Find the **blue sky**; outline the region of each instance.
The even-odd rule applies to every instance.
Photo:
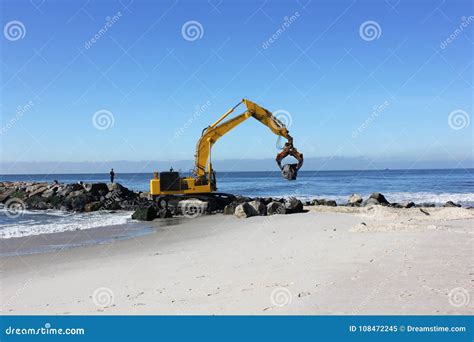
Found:
[[[384,160],[410,160],[415,168],[419,163],[436,160],[446,167],[473,166],[473,46],[474,14],[472,1],[247,1],[101,1],[1,0],[1,7],[1,112],[2,122],[1,149],[4,172],[12,171],[16,162],[50,162],[55,172],[62,172],[61,162],[104,162],[104,171],[110,161],[191,160],[201,131],[242,98],[248,98],[281,115],[287,121],[296,146],[308,157],[323,158],[341,157],[364,158],[375,163]],[[220,140],[213,150],[213,159],[273,159],[276,153],[276,137],[257,121],[249,120]],[[183,26],[191,20],[198,32],[197,36],[183,34]],[[114,123],[92,121],[97,112]],[[16,24],[21,36],[7,30]]]

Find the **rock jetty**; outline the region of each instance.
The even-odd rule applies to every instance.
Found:
[[[133,211],[132,219],[148,221],[158,218],[167,218],[177,215],[182,215],[188,217],[194,217],[206,214],[219,213],[244,218],[255,216],[281,215],[304,212],[304,206],[338,206],[335,200],[318,198],[304,202],[294,197],[282,198],[253,198],[229,195],[219,198],[208,199],[198,196],[194,198],[178,198],[169,202],[165,208],[152,200],[147,192],[134,191],[127,188],[118,183],[77,183],[67,184],[39,182],[0,182],[0,205],[8,210],[10,206],[15,206],[21,210],[44,210],[53,209],[65,211],[83,212],[105,211],[109,212],[118,210]],[[364,200],[360,194],[351,194],[344,206],[356,207],[378,205],[400,208],[422,207],[435,205],[421,204],[417,205],[413,202],[399,203],[390,203],[382,193],[374,193]],[[449,201],[443,206],[448,207],[460,207],[458,203]]]

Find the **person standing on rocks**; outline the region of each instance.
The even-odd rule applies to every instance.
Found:
[[[115,174],[113,168],[112,168],[110,172],[110,180],[113,185],[114,182]]]

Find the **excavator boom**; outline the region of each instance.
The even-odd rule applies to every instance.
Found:
[[[297,172],[301,167],[303,163],[303,156],[293,145],[293,139],[285,125],[269,111],[253,102],[244,98],[243,100],[229,110],[220,118],[214,123],[205,129],[196,146],[195,165],[195,175],[198,177],[205,177],[207,172],[212,169],[209,164],[212,145],[221,137],[244,121],[251,117],[259,121],[270,129],[273,133],[286,139],[287,141],[282,151],[277,154],[276,160],[277,164],[282,171],[283,176],[288,179],[296,179]],[[299,162],[296,164],[291,164],[291,174],[285,173],[284,167],[282,167],[281,162],[286,156],[292,156]],[[243,103],[247,107],[246,111],[238,116],[224,121],[233,111]]]

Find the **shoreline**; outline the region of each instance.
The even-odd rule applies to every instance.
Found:
[[[4,314],[289,314],[471,314],[474,304],[472,300],[460,306],[453,305],[452,292],[460,288],[472,293],[472,254],[474,211],[461,208],[426,208],[427,215],[418,208],[400,209],[377,206],[356,208],[315,206],[307,208],[309,212],[289,215],[259,216],[242,219],[218,214],[183,220],[176,225],[160,226],[161,219],[147,223],[154,229],[154,233],[102,244],[32,255],[1,257]]]

